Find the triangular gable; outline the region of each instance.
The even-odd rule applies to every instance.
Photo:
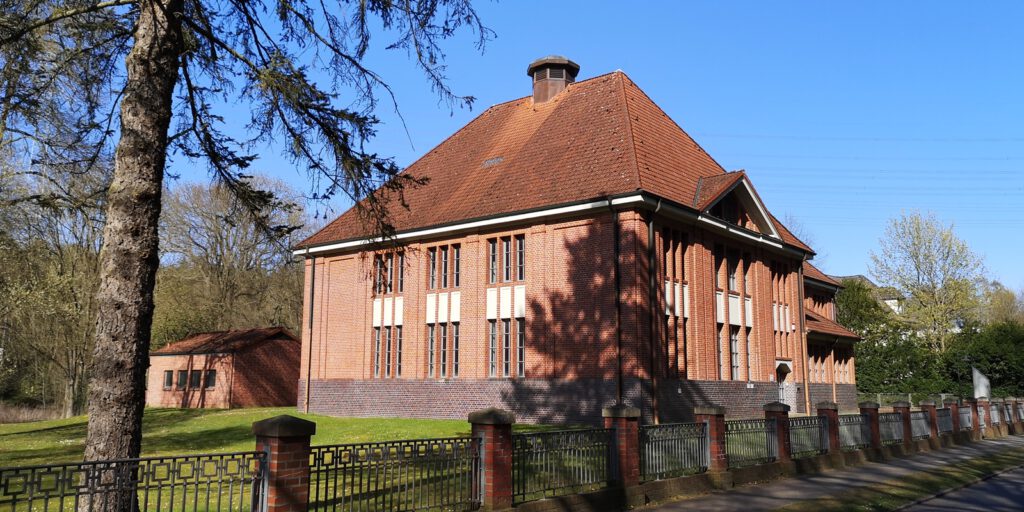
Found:
[[[701,203],[696,206],[703,213],[708,213],[725,198],[733,195],[762,234],[781,240],[782,238],[771,216],[743,171],[737,171],[710,180],[702,179],[697,192],[696,202]]]

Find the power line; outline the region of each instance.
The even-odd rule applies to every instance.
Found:
[[[892,137],[854,136],[850,137],[834,136],[820,136],[768,134],[741,134],[707,133],[696,132],[692,135],[697,137],[720,138],[792,140],[831,141],[878,142],[937,142],[947,143],[951,142],[970,143],[1024,142],[1024,137],[980,137],[976,138],[960,137]]]
[[[967,157],[963,156],[949,157],[914,157],[896,156],[892,157],[876,156],[830,155],[819,156],[815,155],[755,154],[737,154],[727,155],[717,155],[720,159],[735,158],[762,158],[808,160],[834,160],[857,161],[968,161],[994,161],[999,162],[1024,160],[1024,156],[1018,157],[1014,156],[996,157]]]

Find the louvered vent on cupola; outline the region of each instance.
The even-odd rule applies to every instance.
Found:
[[[580,68],[578,64],[564,57],[558,56],[550,56],[534,61],[528,68],[528,74],[533,78],[533,97],[534,103],[542,103],[548,101],[566,88],[568,84],[574,82]]]

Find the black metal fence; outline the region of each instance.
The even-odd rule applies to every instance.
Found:
[[[513,435],[513,501],[518,504],[546,497],[590,491],[604,487],[617,478],[615,458],[615,429],[586,429]]]
[[[827,453],[829,448],[828,430],[829,426],[828,418],[824,416],[789,418],[789,433],[792,458],[798,458],[814,456]]]
[[[859,414],[847,414],[839,416],[839,424],[840,446],[842,450],[856,450],[869,447],[871,443],[871,428],[867,415]]]
[[[949,433],[953,432],[952,410],[948,408],[937,409],[937,417],[938,429],[940,433]]]
[[[469,438],[444,438],[373,443],[348,444],[312,447],[310,459],[309,510],[364,511],[368,512],[425,510],[448,511],[473,510],[479,507],[481,500],[480,477],[480,441]]]
[[[750,419],[726,421],[726,449],[729,468],[769,463],[778,460],[778,441],[776,419]]]
[[[999,425],[1001,422],[1001,407],[994,405],[990,407],[990,416],[992,425]]]
[[[912,437],[913,440],[929,438],[931,434],[930,420],[928,412],[924,411],[912,411],[910,414]]]
[[[973,413],[971,408],[965,406],[960,408],[958,412],[960,419],[960,425],[961,431],[967,431],[973,429],[972,420]]]
[[[879,416],[879,426],[881,441],[882,445],[892,445],[904,443],[904,427],[902,414],[898,413],[881,413]]]
[[[695,474],[707,471],[709,460],[709,448],[707,423],[678,423],[676,424],[648,425],[640,427],[640,457],[641,477],[644,481]]]
[[[0,468],[0,512],[112,511],[117,510],[168,512],[245,512],[262,509],[267,454],[261,452],[230,453],[159,457],[6,468]]]

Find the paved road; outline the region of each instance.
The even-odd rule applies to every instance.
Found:
[[[772,511],[785,506],[814,498],[833,495],[858,488],[867,487],[914,473],[958,464],[974,458],[989,456],[1013,448],[1024,448],[1024,436],[1010,436],[1005,438],[919,454],[906,458],[892,460],[886,463],[870,463],[841,470],[829,471],[819,474],[781,480],[765,484],[740,487],[731,490],[650,507],[651,512],[688,512],[694,510],[705,512],[726,512],[740,510],[744,512]],[[936,509],[923,508],[918,510],[1007,510],[1024,511],[1024,489],[1012,489],[1013,485],[1022,486],[1021,481],[1011,484],[1004,484],[1007,493],[998,506],[984,505],[974,509],[958,506],[954,508]]]
[[[913,507],[904,509],[908,512],[959,511],[1024,511],[1024,469],[1018,469],[997,476],[990,479],[935,499],[929,500]]]

